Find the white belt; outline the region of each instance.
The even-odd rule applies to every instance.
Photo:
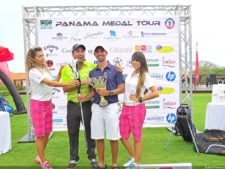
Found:
[[[136,106],[140,104],[144,104],[143,103],[133,102],[123,102],[124,105],[129,106]]]

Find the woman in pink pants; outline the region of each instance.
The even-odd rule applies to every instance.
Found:
[[[30,49],[27,54],[26,59],[26,70],[29,74],[29,80],[31,92],[30,111],[33,126],[36,139],[36,146],[38,154],[39,155],[35,158],[35,162],[39,163],[43,169],[52,169],[51,165],[47,161],[44,154],[45,149],[48,142],[48,137],[52,130],[52,96],[53,90],[52,92],[52,87],[75,86],[79,86],[79,82],[80,81],[76,80],[70,83],[64,83],[52,80],[52,77],[45,62],[44,54],[41,47],[35,47],[37,48]]]
[[[132,56],[132,65],[134,69],[132,73],[127,76],[125,83],[125,89],[124,102],[122,112],[120,118],[120,130],[121,140],[123,144],[127,150],[130,156],[128,162],[124,164],[124,168],[125,167],[133,168],[139,165],[142,152],[142,129],[146,114],[145,101],[158,97],[159,93],[154,83],[150,77],[148,73],[148,69],[146,59],[142,52],[135,52]],[[134,149],[129,139],[130,133],[134,134],[133,135],[134,141]]]

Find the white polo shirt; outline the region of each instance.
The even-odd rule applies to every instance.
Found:
[[[48,101],[52,99],[52,94],[53,92],[52,87],[49,86],[41,82],[44,78],[46,78],[50,80],[52,80],[52,76],[51,76],[50,72],[47,71],[42,69],[32,68],[29,72],[29,78],[31,93],[31,99],[32,99],[40,101]]]
[[[129,99],[131,98],[129,98],[131,94],[136,94],[136,90],[139,77],[139,74],[137,74],[133,76],[132,77],[132,73],[130,74],[128,74],[127,78],[126,76],[125,85],[125,90],[124,99],[124,103],[131,104],[135,102],[131,100]],[[152,91],[148,89],[152,87],[156,85],[155,84],[152,80],[149,74],[147,73],[146,72],[146,76],[144,84],[141,90],[140,96],[143,97],[144,95],[145,90],[147,89],[149,93],[150,92]]]

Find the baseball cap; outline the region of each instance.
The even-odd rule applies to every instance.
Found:
[[[79,48],[82,48],[85,52],[86,48],[83,44],[76,44],[74,45],[73,45],[72,49],[72,53]]]
[[[94,53],[95,53],[99,50],[107,52],[107,50],[102,46],[98,46],[94,49]]]

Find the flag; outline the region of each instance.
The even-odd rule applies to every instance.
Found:
[[[198,43],[196,43],[196,56],[195,69],[195,75],[194,86],[196,87],[198,85],[199,79],[199,66],[198,53]]]

